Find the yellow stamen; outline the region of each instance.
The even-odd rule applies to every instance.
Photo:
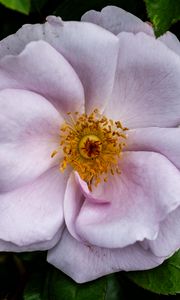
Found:
[[[52,158],[59,152],[56,150],[54,150],[51,155],[51,159]]]
[[[119,167],[117,167],[119,159],[121,156],[124,146],[126,145],[124,141],[127,137],[125,131],[129,129],[123,126],[121,122],[119,121],[114,122],[113,120],[106,118],[103,114],[102,116],[96,108],[91,114],[80,114],[77,112],[74,113],[68,112],[68,119],[61,128],[60,141],[60,149],[62,149],[64,153],[64,157],[60,164],[60,170],[64,171],[69,164],[76,171],[77,171],[82,179],[87,182],[89,189],[92,190],[92,185],[97,186],[102,181],[107,182],[109,175],[121,174]],[[57,153],[57,149],[51,155],[53,158]]]

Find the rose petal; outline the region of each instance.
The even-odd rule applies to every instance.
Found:
[[[104,8],[100,12],[93,10],[91,10],[87,12],[82,16],[81,20],[86,22],[90,22],[98,25],[110,31],[116,35],[120,33],[121,32],[131,32],[133,33],[144,32],[149,35],[153,35],[153,31],[151,27],[146,23],[145,23],[137,17],[134,15],[118,7],[114,6],[108,6]]]
[[[7,56],[0,61],[0,89],[9,88],[14,88],[30,90],[39,93],[44,96],[53,103],[60,112],[66,113],[70,111],[84,111],[84,93],[82,85],[77,75],[73,69],[60,53],[57,52],[54,48],[44,41],[30,42],[19,56]]]
[[[175,35],[170,32],[168,32],[164,34],[160,37],[157,39],[159,40],[163,43],[170,49],[172,50],[180,56],[180,43],[178,39]]]
[[[80,211],[82,205],[85,199],[85,198],[82,191],[81,192],[81,187],[78,180],[77,175],[76,176],[74,172],[72,172],[68,179],[65,193],[64,198],[64,214],[65,222],[69,232],[70,232],[72,236],[74,236],[77,240],[81,240],[76,231],[75,224],[76,226],[76,218],[77,218]]]
[[[5,242],[5,245],[1,241],[0,245],[2,248],[1,250],[11,251],[15,245],[18,246],[19,250],[25,249],[30,250],[30,249],[37,250],[44,249],[44,242],[47,248],[51,247],[53,238],[59,236],[62,229],[63,223],[63,211],[62,206],[68,173],[64,174],[60,173],[56,167],[48,171],[31,184],[25,186],[12,192],[6,193],[0,195],[0,209],[1,213],[0,224],[0,240]]]
[[[93,202],[93,201],[97,203],[98,199],[94,199],[93,195],[90,192],[87,186],[86,182],[83,181],[80,177],[77,172],[72,172],[70,176],[69,177],[66,188],[64,199],[64,216],[66,225],[70,234],[78,240],[82,240],[80,236],[78,234],[76,230],[76,220],[79,214],[86,197]],[[101,198],[99,202],[100,202],[103,207],[104,202],[105,203],[109,203],[109,199],[103,202]]]
[[[112,97],[107,106],[104,113],[113,119],[121,120],[124,124],[126,126],[130,128],[159,126],[160,127],[175,127],[180,124],[180,87],[179,83],[180,73],[180,58],[178,56],[157,40],[143,33],[139,33],[136,35],[129,33],[121,33],[119,36],[119,59],[115,82]]]
[[[162,263],[165,258],[159,258],[154,255],[149,251],[145,251],[139,244],[135,244],[131,246],[120,249],[112,249],[100,248],[80,242],[75,239],[65,230],[60,241],[52,250],[48,251],[47,261],[52,264],[61,270],[71,277],[77,282],[81,283],[89,281],[105,275],[111,273],[123,270],[127,271],[134,270],[143,270],[153,268]]]
[[[64,226],[63,224],[57,233],[50,239],[52,240],[43,241],[32,244],[31,245],[19,246],[11,242],[7,242],[2,240],[0,240],[0,251],[10,252],[14,252],[35,251],[43,251],[49,249],[50,249],[56,245],[59,241],[61,237]]]
[[[124,247],[134,243],[145,239],[154,240],[157,238],[160,222],[166,218],[168,214],[180,204],[180,173],[165,157],[157,153],[139,152],[130,152],[124,154],[121,164],[122,174],[109,177],[107,183],[100,183],[98,187],[94,188],[90,198],[85,190],[86,199],[79,209],[79,203],[73,205],[74,213],[72,220],[74,223],[74,229],[79,237],[90,244],[107,248],[115,248]],[[73,199],[69,199],[69,203],[76,200],[75,195],[68,193]],[[65,221],[68,213],[65,212]],[[66,221],[67,226],[69,231],[68,221]]]
[[[180,205],[178,208],[169,214],[165,220],[164,219],[160,225],[160,228],[158,236],[157,236],[156,240],[152,241],[148,241],[151,250],[155,255],[160,256],[167,256],[171,255],[177,250],[180,248]]]
[[[52,38],[52,34],[50,30],[50,27],[48,22],[47,22],[43,24],[36,24],[30,25],[32,24],[26,24],[21,27],[17,32],[13,34],[8,36],[2,40],[0,42],[0,58],[10,54],[11,55],[16,55],[21,53],[27,44],[33,41],[47,40],[47,35],[51,40]],[[63,23],[60,17],[57,17],[53,16],[53,21],[52,19],[52,24],[54,19],[54,23],[53,26],[58,29],[61,26],[63,26]],[[56,38],[56,40],[59,36],[57,33]]]
[[[48,17],[48,22],[43,25],[38,24],[34,25],[27,25],[21,28],[16,34],[5,39],[0,44],[0,49],[1,57],[7,54],[18,54],[23,50],[26,44],[33,40],[43,39],[49,43],[65,57],[72,66],[78,75],[82,83],[85,90],[86,106],[87,113],[95,108],[100,109],[104,107],[110,96],[112,91],[118,54],[118,39],[111,33],[95,25],[81,22],[63,22],[58,18],[50,16],[52,17]]]
[[[92,24],[76,22],[65,22],[60,26],[54,23],[55,18],[48,17],[49,26],[46,32],[47,33],[46,40],[56,48],[71,64],[77,73],[83,85],[85,92],[85,97],[86,101],[85,104],[86,112],[89,112],[96,108],[102,109],[109,98],[112,91],[118,54],[118,41],[116,37],[111,34],[111,33]],[[59,39],[56,38],[58,33]]]
[[[144,22],[140,19],[134,15],[118,7],[114,6],[107,6],[101,10],[101,12],[93,10],[88,11],[82,16],[81,21],[88,22],[96,24],[104,28],[117,35],[121,32],[130,32],[134,33],[143,32],[151,36],[154,36],[153,29],[149,24]],[[180,45],[179,41],[175,35],[170,32],[168,32],[157,39],[159,40],[180,56]]]
[[[101,10],[101,12],[93,10],[88,11],[82,16],[81,21],[88,22],[96,24],[104,28],[117,35],[121,32],[130,32],[134,33],[143,32],[154,37],[153,28],[134,15],[118,7],[114,6],[107,6]],[[176,36],[169,31],[157,39],[159,40],[180,56],[180,43]]]
[[[142,128],[130,130],[128,132],[127,147],[126,149],[133,151],[149,151],[158,152],[162,154],[168,158],[176,167],[180,169],[180,150],[179,152],[180,146],[180,128],[159,128],[155,127],[157,128]]]
[[[55,108],[43,97],[35,93],[28,91],[12,89],[0,91],[0,145],[0,192],[9,191],[33,180],[55,164],[57,165],[59,157],[51,158],[51,154],[59,145],[59,127],[63,120]]]

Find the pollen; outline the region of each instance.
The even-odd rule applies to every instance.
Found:
[[[128,128],[123,126],[120,121],[114,121],[99,113],[100,112],[96,109],[88,115],[86,114],[80,114],[77,112],[73,113],[69,112],[67,115],[66,122],[60,127],[60,138],[59,147],[63,152],[64,156],[60,164],[60,169],[62,172],[69,166],[79,173],[80,177],[86,182],[90,190],[92,190],[92,186],[97,186],[102,181],[107,182],[109,176],[113,176],[121,174],[121,171],[119,167],[119,159],[122,157],[123,149],[126,145],[127,133]],[[51,155],[52,159],[58,152],[58,150],[54,150]]]

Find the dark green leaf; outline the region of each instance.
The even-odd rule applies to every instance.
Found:
[[[98,280],[83,284],[78,284],[68,277],[59,271],[53,268],[49,275],[49,284],[48,288],[49,294],[49,300],[93,300],[91,299],[98,300],[118,300],[123,299],[122,294],[121,287],[115,275],[112,275],[98,279]]]
[[[44,278],[43,274],[38,273],[36,274],[37,273],[33,274],[32,278],[30,278],[26,288],[25,287],[24,296],[24,300],[43,300],[47,299],[48,300],[47,298],[43,298],[44,292]]]
[[[106,277],[106,292],[104,300],[121,300],[125,299],[125,295],[123,283],[118,280],[117,274],[111,274]]]
[[[30,10],[30,0],[0,0],[0,4],[1,3],[8,8],[12,9],[25,14],[28,14]]]
[[[147,290],[160,294],[169,295],[167,294],[176,295],[174,294],[180,293],[180,250],[174,254],[171,258],[167,260],[160,266],[154,269],[146,271],[132,272],[127,273],[127,275],[133,282]]]
[[[46,288],[47,268],[48,264],[46,262],[46,253],[40,252],[33,252],[31,253],[23,253],[18,255],[24,262],[26,266],[28,276],[27,277],[27,283],[24,292],[24,300],[48,300],[47,295],[48,294]]]
[[[179,20],[180,20],[180,1],[178,0],[145,0],[146,5],[148,14],[152,23],[154,27],[156,36],[159,36],[166,32],[170,27],[171,25]]]

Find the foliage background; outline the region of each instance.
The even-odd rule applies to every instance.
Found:
[[[153,270],[142,272],[131,272],[127,273],[123,272],[107,276],[93,282],[81,285],[76,283],[58,270],[46,263],[46,252],[37,252],[20,254],[8,253],[2,253],[0,256],[0,300],[112,300],[147,299],[159,300],[166,299],[180,299],[180,267],[180,252],[178,252],[161,266]],[[40,23],[45,21],[46,16],[52,14],[59,15],[65,20],[80,20],[81,15],[88,10],[93,9],[100,10],[107,5],[116,5],[132,13],[145,21],[150,20],[154,27],[156,35],[159,36],[169,29],[180,39],[180,0],[88,0],[0,0],[0,39],[15,32],[25,23]]]

